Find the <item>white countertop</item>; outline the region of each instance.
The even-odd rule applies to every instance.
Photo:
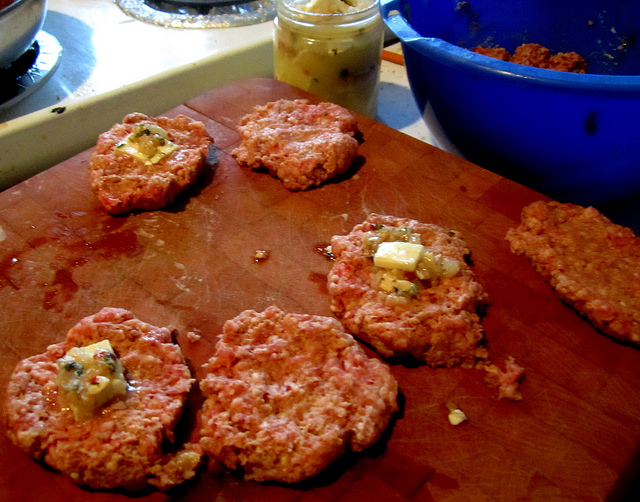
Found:
[[[46,83],[27,98],[8,108],[0,109],[0,190],[12,185],[92,146],[98,134],[133,110],[156,115],[214,87],[244,77],[273,77],[272,37],[273,25],[271,21],[244,27],[199,29],[177,29],[160,27],[130,18],[111,0],[49,0],[47,16],[43,30],[57,38],[63,48],[59,66]],[[377,120],[427,142],[434,143],[411,95],[404,66],[383,60]],[[400,44],[395,44],[390,50],[400,52]],[[63,113],[52,113],[53,109],[64,109]]]
[[[32,96],[8,110],[0,110],[0,121],[5,121],[53,106],[63,106],[126,87],[188,64],[197,64],[212,57],[249,50],[255,45],[270,45],[272,31],[270,22],[245,27],[212,29],[180,29],[164,28],[133,19],[120,10],[113,0],[48,0],[48,10],[43,30],[58,38],[64,50],[61,63],[50,82]],[[268,73],[271,65],[265,65],[259,60],[255,60],[254,71]],[[220,74],[228,73],[229,69],[221,68]]]
[[[272,22],[267,22],[250,26],[208,29],[176,29],[160,27],[130,18],[111,0],[49,0],[47,15],[43,30],[57,38],[63,48],[60,65],[45,84],[22,101],[0,112],[0,190],[91,147],[99,133],[121,120],[123,115],[135,110],[152,115],[161,113],[213,87],[238,79],[256,76],[271,76],[273,72],[272,51]],[[54,108],[64,108],[64,113],[51,113]]]
[[[437,146],[437,142],[431,133],[423,119],[409,86],[405,66],[384,60],[382,60],[381,75],[379,87],[378,108],[376,119],[380,122],[430,144]],[[402,54],[401,43],[396,43],[385,48],[388,51]]]

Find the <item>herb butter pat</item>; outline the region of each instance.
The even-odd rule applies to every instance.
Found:
[[[374,257],[374,264],[379,267],[389,269],[393,269],[407,271],[415,271],[418,264],[424,252],[424,247],[420,244],[409,242],[391,241],[393,242],[384,242],[380,243]]]
[[[124,374],[124,368],[116,356],[109,340],[104,340],[97,343],[83,347],[75,347],[69,350],[66,355],[57,360],[58,372],[56,381],[61,397],[73,412],[76,420],[85,419],[95,415],[101,407],[117,397],[127,394],[127,384]]]
[[[115,146],[115,153],[128,155],[141,161],[148,165],[156,164],[176,150],[178,146],[169,140],[168,133],[165,129],[155,124],[137,124],[132,133]]]

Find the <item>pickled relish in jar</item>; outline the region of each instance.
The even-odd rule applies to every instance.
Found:
[[[377,0],[278,0],[278,12],[274,24],[274,56],[275,78],[317,95],[322,98],[371,117],[375,117],[383,40],[383,25]]]

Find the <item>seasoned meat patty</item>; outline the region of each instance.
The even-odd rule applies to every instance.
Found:
[[[465,260],[470,251],[458,232],[444,229],[436,225],[390,216],[371,214],[363,223],[357,224],[347,236],[334,236],[331,242],[331,250],[335,259],[334,266],[328,276],[328,290],[332,300],[331,308],[349,332],[371,345],[384,357],[409,355],[434,367],[448,367],[461,364],[471,368],[480,352],[478,345],[484,337],[476,309],[486,301],[487,296]],[[416,251],[420,255],[412,269],[393,261],[393,252],[387,258],[378,256],[385,245],[393,251],[395,243],[407,244],[407,253]],[[399,252],[405,250],[398,245]]]
[[[359,451],[375,443],[387,426],[397,407],[397,383],[387,366],[378,360],[368,358],[352,336],[344,332],[339,322],[333,318],[285,313],[274,306],[262,312],[246,311],[226,322],[215,354],[205,366],[206,375],[199,384],[206,399],[202,411],[201,445],[207,452],[230,468],[242,468],[246,479],[296,482],[317,474],[347,449]]]
[[[304,100],[279,100],[266,105],[254,107],[253,112],[242,118],[238,129],[241,137],[241,144],[232,153],[241,166],[247,166],[254,169],[265,168],[274,176],[280,179],[286,188],[293,191],[309,189],[347,171],[351,165],[357,153],[359,145],[354,137],[357,131],[357,120],[351,112],[335,104],[325,102],[316,105]]]
[[[89,166],[89,172],[91,188],[109,213],[119,214],[137,210],[151,210],[161,208],[197,179],[203,169],[210,144],[213,140],[206,131],[204,124],[182,115],[172,118],[163,117],[151,118],[141,113],[133,113],[124,117],[123,122],[115,125],[108,131],[100,135]]]
[[[572,305],[589,319],[596,328],[618,339],[640,344],[640,240],[631,229],[613,223],[594,208],[562,203],[537,201],[524,208],[519,226],[508,231],[506,238],[514,253],[527,257],[535,269],[555,290],[560,298]]]
[[[8,385],[5,409],[7,432],[12,441],[34,458],[39,459],[70,477],[73,482],[96,488],[140,489],[148,483],[162,489],[168,488],[194,476],[202,455],[202,449],[196,444],[187,445],[172,454],[163,454],[163,442],[173,440],[173,430],[193,381],[179,346],[173,343],[171,330],[150,325],[139,320],[130,312],[122,309],[104,308],[95,315],[84,318],[69,331],[65,341],[48,347],[45,353],[25,359],[17,365]],[[67,356],[72,348],[89,346],[108,339],[123,367],[128,387],[125,394],[113,398],[92,415],[76,419],[57,382],[60,373],[72,371],[80,376],[89,369]],[[100,387],[100,376],[90,382],[86,397]],[[113,359],[105,361],[112,365]]]

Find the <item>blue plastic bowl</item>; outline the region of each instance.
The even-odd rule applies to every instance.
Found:
[[[459,152],[473,162],[563,201],[589,205],[617,200],[640,191],[640,22],[640,3],[636,0],[565,0],[561,2],[548,0],[381,0],[381,10],[386,23],[402,43],[409,82],[418,106],[441,147]],[[467,50],[478,45],[490,46],[499,45],[512,52],[521,43],[540,43],[554,52],[577,52],[586,58],[589,66],[587,74],[576,74],[528,67],[483,56]]]

